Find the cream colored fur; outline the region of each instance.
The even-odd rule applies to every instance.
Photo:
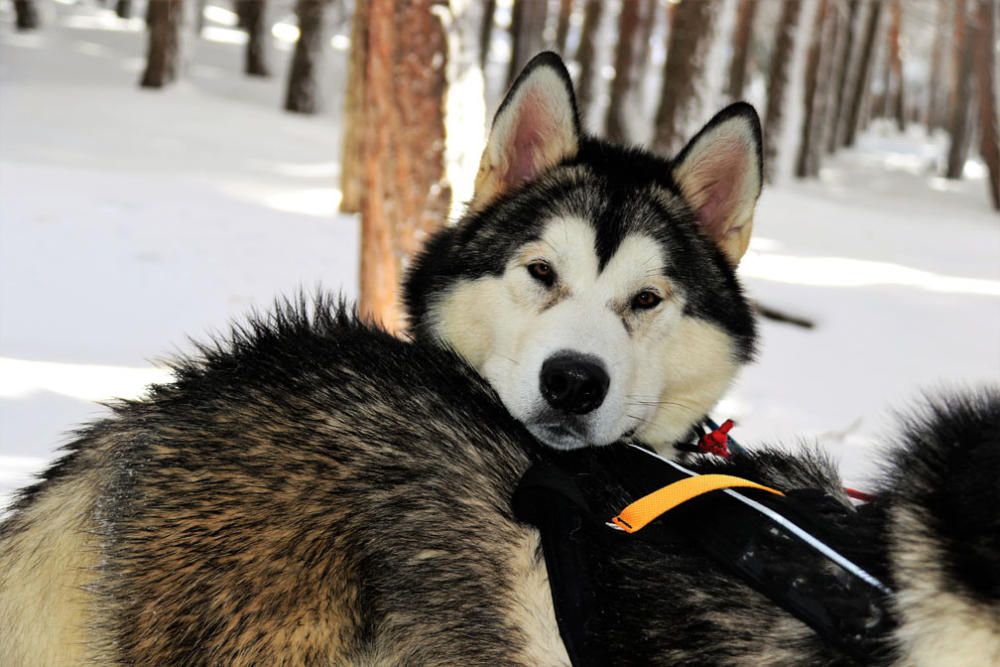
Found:
[[[898,510],[891,523],[892,555],[897,575],[897,606],[901,622],[895,633],[907,665],[915,667],[969,667],[977,665],[1000,665],[1000,614],[993,608],[953,589],[941,569],[944,556],[942,547],[929,533],[925,518],[905,505]]]
[[[96,663],[93,647],[102,643],[95,634],[92,612],[92,595],[87,588],[94,580],[99,557],[92,520],[96,489],[92,478],[77,476],[51,486],[31,508],[17,517],[17,533],[0,544],[0,665],[7,667],[61,667]]]

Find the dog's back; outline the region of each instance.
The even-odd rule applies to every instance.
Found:
[[[90,663],[165,664],[327,664],[381,662],[400,664],[538,663],[547,661],[545,642],[530,638],[534,600],[522,599],[511,583],[533,577],[532,596],[547,595],[544,580],[533,574],[536,537],[510,517],[508,492],[529,462],[520,441],[525,433],[490,396],[482,382],[452,355],[436,348],[410,345],[356,324],[340,311],[321,305],[312,318],[296,306],[222,350],[205,350],[205,360],[180,366],[178,383],[156,389],[148,401],[119,406],[115,418],[95,425],[71,446],[72,453],[20,500],[0,539],[0,665],[45,665]]]

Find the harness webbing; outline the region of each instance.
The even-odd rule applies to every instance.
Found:
[[[720,474],[707,474],[686,478],[668,485],[635,501],[627,506],[617,515],[611,519],[612,523],[628,533],[636,532],[665,513],[686,502],[706,493],[719,490],[735,488],[749,488],[761,490],[780,496],[785,496],[781,491],[738,477]]]

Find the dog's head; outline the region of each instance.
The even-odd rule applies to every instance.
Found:
[[[740,367],[752,354],[755,335],[753,316],[733,272],[748,245],[755,204],[761,188],[761,132],[756,112],[746,104],[732,105],[713,118],[671,162],[640,149],[619,147],[581,134],[571,81],[560,58],[548,52],[533,59],[512,86],[495,117],[468,213],[459,223],[436,234],[416,260],[404,287],[411,328],[417,336],[433,336],[458,351],[489,381],[513,415],[543,441],[559,449],[608,444],[628,434],[657,447],[677,441],[719,400]]]

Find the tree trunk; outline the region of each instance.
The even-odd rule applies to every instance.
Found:
[[[344,116],[344,127],[341,166],[341,187],[342,195],[340,210],[346,213],[361,213],[363,186],[365,170],[365,126],[368,121],[365,116],[365,89],[368,52],[368,16],[369,0],[356,0],[351,31],[351,49],[349,57]]]
[[[997,67],[994,45],[996,41],[995,33],[996,7],[994,0],[977,0],[976,7],[977,32],[976,39],[976,69],[980,119],[980,151],[988,170],[988,185],[993,205],[996,210],[1000,211],[1000,137],[998,131],[998,114],[995,75]]]
[[[318,94],[316,78],[317,66],[321,56],[323,39],[322,33],[324,13],[328,0],[297,0],[296,9],[299,31],[292,59],[285,102],[285,109],[294,112],[312,114],[316,112],[318,107]]]
[[[479,53],[480,67],[485,68],[488,58],[491,43],[494,24],[496,5],[496,0],[486,0],[483,4],[483,12],[480,26],[479,41],[480,52]]]
[[[205,26],[205,19],[204,15],[205,11],[206,0],[195,0],[195,31],[198,36],[203,34]]]
[[[573,0],[560,0],[555,46],[557,52],[561,55],[565,54],[571,19],[573,8]]]
[[[144,87],[160,88],[174,81],[177,75],[179,46],[179,31],[182,20],[182,0],[150,0],[147,9],[148,43],[146,67],[140,85]]]
[[[853,146],[855,142],[863,105],[872,67],[873,55],[881,17],[884,0],[872,0],[871,7],[866,26],[862,44],[862,50],[855,77],[852,96],[849,100],[849,104],[843,143],[845,147]]]
[[[435,8],[448,7],[442,0],[371,0],[368,9],[368,43],[365,92],[365,181],[362,210],[360,298],[361,314],[382,322],[392,331],[402,325],[397,293],[404,261],[417,249],[421,238],[440,226],[446,218],[451,191],[444,181],[444,110],[446,87],[447,36]]]
[[[805,78],[804,105],[804,117],[795,170],[795,174],[799,179],[815,175],[818,171],[819,151],[814,150],[822,139],[824,122],[826,117],[825,90],[819,84],[820,78],[829,75],[827,63],[831,62],[830,51],[831,25],[835,22],[831,16],[830,0],[821,0],[815,17],[807,59]]]
[[[576,88],[578,107],[581,121],[585,127],[589,108],[593,101],[594,93],[594,80],[598,42],[598,30],[601,20],[604,0],[587,0],[584,9],[584,20],[580,40],[575,59],[580,67],[579,80]]]
[[[640,86],[651,58],[651,38],[656,22],[659,7],[657,0],[643,0],[642,5],[639,34],[637,38],[637,50],[634,57],[633,74],[633,81],[638,82]]]
[[[701,113],[701,102],[698,87],[702,75],[713,32],[713,23],[717,8],[715,0],[684,0],[678,4],[671,5],[672,15],[668,41],[667,59],[665,64],[661,97],[656,115],[653,149],[665,155],[671,155],[679,149],[686,136],[693,117]]]
[[[615,77],[611,85],[610,103],[607,110],[605,132],[608,139],[621,143],[628,143],[629,135],[625,113],[627,99],[632,88],[633,74],[633,59],[638,31],[640,17],[638,0],[625,0],[622,5],[618,23],[617,43],[615,49]]]
[[[955,18],[952,98],[950,111],[949,130],[951,138],[945,177],[949,179],[961,179],[967,156],[967,146],[969,142],[970,124],[969,102],[972,82],[973,46],[974,39],[970,39],[967,15],[967,5],[965,0],[956,0],[955,10],[956,14]]]
[[[241,27],[249,34],[245,52],[245,71],[246,75],[268,77],[270,73],[266,64],[267,37],[268,33],[266,22],[266,7],[265,0],[237,0],[237,12]]]
[[[795,47],[795,38],[797,31],[802,0],[784,0],[778,24],[776,38],[768,73],[767,99],[763,130],[765,177],[768,182],[772,181],[777,166],[778,143],[780,138],[784,118],[785,96],[788,80],[788,74]]]
[[[849,0],[848,7],[848,14],[843,27],[843,42],[838,60],[837,71],[837,83],[835,91],[835,98],[831,109],[833,122],[827,140],[827,152],[832,153],[836,150],[846,114],[846,102],[849,79],[853,59],[854,37],[857,26],[860,4],[860,0]]]
[[[905,93],[905,84],[901,57],[900,40],[902,21],[902,9],[901,0],[893,0],[891,7],[891,21],[889,33],[889,55],[891,69],[895,85],[887,107],[889,114],[895,118],[899,131],[904,132],[906,128]]]
[[[750,47],[754,20],[758,8],[759,0],[739,0],[737,19],[733,35],[733,54],[729,71],[728,88],[728,96],[731,101],[742,100],[744,93],[747,73],[749,68],[751,51]]]
[[[39,16],[35,0],[14,0],[14,6],[16,17],[16,27],[18,31],[32,30],[39,27]]]
[[[131,18],[132,12],[132,4],[131,0],[118,0],[115,4],[115,12],[118,17],[123,19],[127,19]]]
[[[941,126],[942,75],[945,44],[947,40],[947,31],[949,4],[948,0],[938,0],[932,51],[931,56],[927,103],[924,119],[928,132]]]
[[[511,36],[511,58],[509,66],[507,83],[509,87],[522,69],[532,57],[544,48],[544,41],[543,34],[547,10],[547,4],[545,0],[514,0],[510,30]]]

